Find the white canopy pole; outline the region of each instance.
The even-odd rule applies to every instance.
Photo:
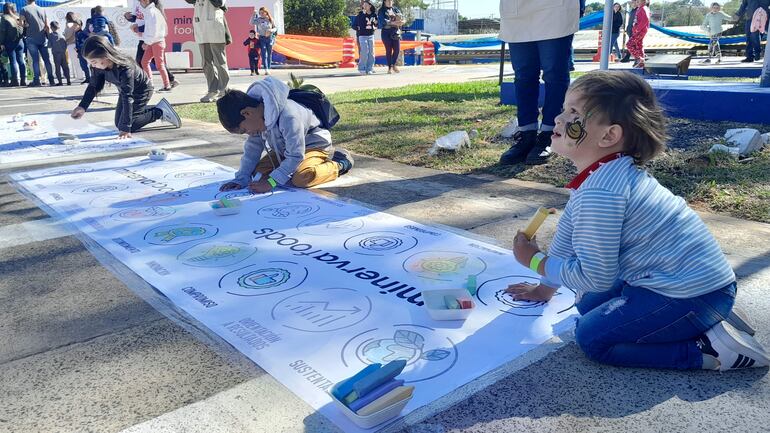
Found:
[[[600,69],[605,70],[609,69],[609,61],[611,46],[612,22],[613,12],[613,0],[606,0],[604,10],[602,33],[602,41],[600,63]],[[611,33],[607,33],[608,30]]]

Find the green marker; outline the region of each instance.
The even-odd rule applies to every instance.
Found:
[[[470,294],[472,296],[476,296],[475,295],[477,291],[477,286],[476,275],[469,275],[467,278],[466,288]]]

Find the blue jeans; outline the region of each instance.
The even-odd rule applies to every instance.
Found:
[[[272,52],[273,41],[272,37],[259,36],[260,48],[260,54],[261,56],[263,69],[268,70],[271,68]]]
[[[611,36],[611,54],[614,50],[615,55],[618,60],[622,57],[621,55],[621,51],[618,43],[618,39],[620,35],[619,33],[612,33]]]
[[[358,68],[360,72],[372,72],[375,64],[374,43],[374,35],[369,36],[358,36],[359,50],[359,59]]]
[[[24,56],[24,45],[23,40],[19,40],[15,46],[10,44],[4,45],[5,52],[9,59],[10,71],[10,81],[15,82],[21,82],[26,81],[26,66]]]
[[[753,60],[759,59],[761,56],[761,50],[760,35],[759,31],[751,32],[751,18],[746,23],[745,27],[746,37],[747,42],[746,45],[746,57]]]
[[[609,291],[597,293],[586,293],[578,303],[577,308],[581,315],[576,326],[576,342],[588,358],[598,362],[617,366],[651,368],[682,369],[700,369],[702,365],[702,353],[695,344],[695,339],[729,315],[734,302],[736,291],[735,283],[699,297],[684,299],[669,298],[646,289],[632,286],[620,281]]]
[[[570,83],[569,62],[573,36],[569,35],[561,38],[539,41],[515,43],[509,43],[509,50],[515,73],[515,89],[518,109],[517,114],[518,125],[523,126],[537,124],[538,114],[539,83],[541,70],[545,84],[545,95],[543,108],[542,125],[555,126],[555,118],[561,111],[567,89]]]
[[[54,83],[53,69],[51,63],[47,46],[45,42],[40,42],[27,37],[26,43],[27,49],[31,57],[33,73],[33,83],[40,83],[40,72],[41,74],[39,63],[40,58],[42,55],[43,62],[46,69],[49,84]]]
[[[78,54],[78,58],[80,66],[84,73],[85,79],[85,81],[89,81],[90,82],[91,73],[90,71],[90,67],[87,60],[79,53]]]

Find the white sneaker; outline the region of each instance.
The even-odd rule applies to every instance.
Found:
[[[175,111],[169,102],[163,97],[154,107],[161,110],[163,114],[162,115],[161,120],[165,121],[173,125],[174,127],[179,128],[181,127],[181,120],[179,116]]]
[[[770,365],[770,356],[759,343],[751,336],[744,332],[738,330],[725,321],[722,321],[707,331],[705,335],[710,340],[711,346],[718,355],[717,358],[720,363],[719,371],[725,371],[735,369],[763,367]]]
[[[204,103],[215,102],[217,98],[217,92],[210,92],[200,99],[200,102]]]

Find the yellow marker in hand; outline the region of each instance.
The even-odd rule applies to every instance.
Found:
[[[549,213],[549,210],[541,206],[536,212],[530,219],[526,227],[526,228],[521,232],[527,237],[530,241],[537,231],[546,219]]]

